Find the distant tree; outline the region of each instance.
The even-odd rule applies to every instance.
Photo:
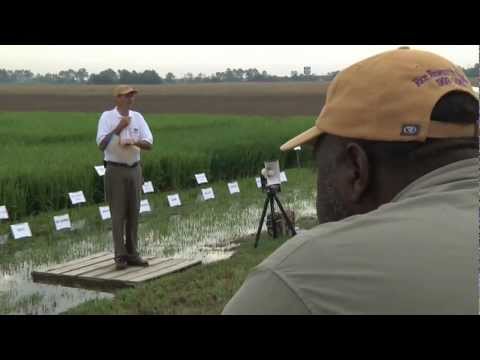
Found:
[[[7,83],[12,81],[11,79],[10,72],[8,70],[4,69],[0,69],[0,83]]]
[[[88,73],[86,69],[84,68],[80,68],[76,73],[76,77],[77,81],[81,83],[85,83],[88,79]]]
[[[174,83],[175,81],[175,75],[173,73],[169,72],[170,73],[167,73],[165,77],[165,81],[168,83]]]
[[[69,84],[74,83],[77,81],[77,72],[72,69],[68,69],[70,70],[60,71],[58,75],[61,83]]]
[[[90,77],[90,82],[94,83],[95,84],[111,84],[118,83],[118,77],[117,73],[113,70],[112,69],[109,69],[102,71],[98,74],[92,74]]]
[[[463,69],[466,76],[470,78],[478,78],[480,75],[480,71],[479,73],[480,68],[480,64],[478,63],[477,63],[471,68]]]
[[[193,74],[190,72],[189,72],[185,74],[184,77],[184,81],[187,82],[192,82],[193,80]]]
[[[260,80],[261,75],[260,75],[259,71],[255,68],[251,68],[251,69],[246,70],[246,80],[249,81],[256,81]]]
[[[195,78],[195,82],[203,82],[206,78],[206,77],[203,73],[199,73]]]
[[[139,83],[144,84],[160,84],[163,82],[162,79],[155,70],[145,70],[144,72],[140,74],[139,79]]]
[[[133,74],[129,71],[125,69],[121,70],[118,70],[118,79],[119,83],[126,84],[137,82],[131,80],[137,80],[135,79],[134,78],[136,74],[136,73],[132,75]]]

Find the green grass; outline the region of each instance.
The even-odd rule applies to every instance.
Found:
[[[122,290],[116,293],[114,299],[101,299],[88,301],[64,313],[70,315],[98,315],[102,314],[113,315],[129,314],[142,315],[218,315],[243,283],[252,269],[272,253],[288,239],[284,237],[275,239],[262,234],[257,248],[253,248],[254,236],[249,236],[237,241],[240,245],[235,254],[229,259],[188,269],[150,282],[137,288]],[[315,220],[307,219],[301,223],[303,228],[309,228],[315,225]]]
[[[275,240],[262,237],[260,245],[257,249],[253,249],[253,238],[247,242],[243,242],[234,255],[230,259],[210,264],[193,267],[182,272],[172,274],[146,284],[136,289],[120,290],[113,300],[105,299],[94,300],[82,304],[66,312],[66,314],[196,314],[220,314],[225,305],[239,288],[253,267],[259,263],[286,240],[280,239]]]
[[[16,220],[43,212],[66,208],[70,205],[67,192],[83,190],[88,202],[98,203],[103,201],[103,180],[96,175],[93,166],[102,164],[103,155],[97,148],[95,142],[99,114],[87,113],[10,113],[2,112],[0,116],[0,151],[2,158],[0,165],[0,205],[7,205],[12,220]],[[294,152],[280,153],[279,145],[314,124],[311,117],[292,117],[288,118],[197,115],[163,115],[145,114],[155,139],[154,151],[143,154],[145,180],[152,180],[159,190],[178,190],[195,186],[193,173],[205,172],[211,181],[245,177],[257,174],[266,160],[279,158],[282,168],[295,167],[296,159]],[[302,154],[302,164],[308,164],[311,160],[311,154],[305,150]]]

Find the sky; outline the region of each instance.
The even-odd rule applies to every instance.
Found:
[[[289,75],[292,70],[303,72],[303,66],[310,66],[313,74],[321,75],[332,71],[341,70],[358,61],[381,52],[404,46],[434,52],[449,59],[464,68],[471,67],[479,61],[479,45],[400,45],[0,45],[0,67],[11,70],[20,69],[28,69],[35,73],[57,72],[71,68],[75,70],[84,67],[90,73],[97,73],[108,68],[116,70],[123,69],[141,71],[148,69],[156,70],[162,76],[171,71],[177,77],[183,77],[188,71],[196,75],[200,73],[207,75],[230,68],[240,68],[244,69],[254,67],[261,71],[265,70],[271,75]]]

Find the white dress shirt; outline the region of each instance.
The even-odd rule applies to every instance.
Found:
[[[153,136],[147,123],[144,118],[140,113],[130,110],[129,115],[131,119],[130,125],[123,130],[119,136],[113,135],[108,145],[104,151],[104,160],[131,165],[136,162],[140,161],[140,149],[135,146],[122,146],[120,143],[121,140],[131,139],[135,141],[145,141],[153,145]],[[104,138],[116,128],[121,120],[122,116],[115,107],[114,109],[103,112],[99,121],[96,141],[98,146]]]

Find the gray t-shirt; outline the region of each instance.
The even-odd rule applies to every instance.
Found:
[[[478,200],[479,189],[478,170],[479,166],[478,159],[469,159],[454,163],[431,172],[409,185],[390,202],[367,214],[355,216],[340,221],[320,225],[289,240],[254,269],[240,289],[225,307],[223,314],[478,314],[478,243],[479,239]]]

